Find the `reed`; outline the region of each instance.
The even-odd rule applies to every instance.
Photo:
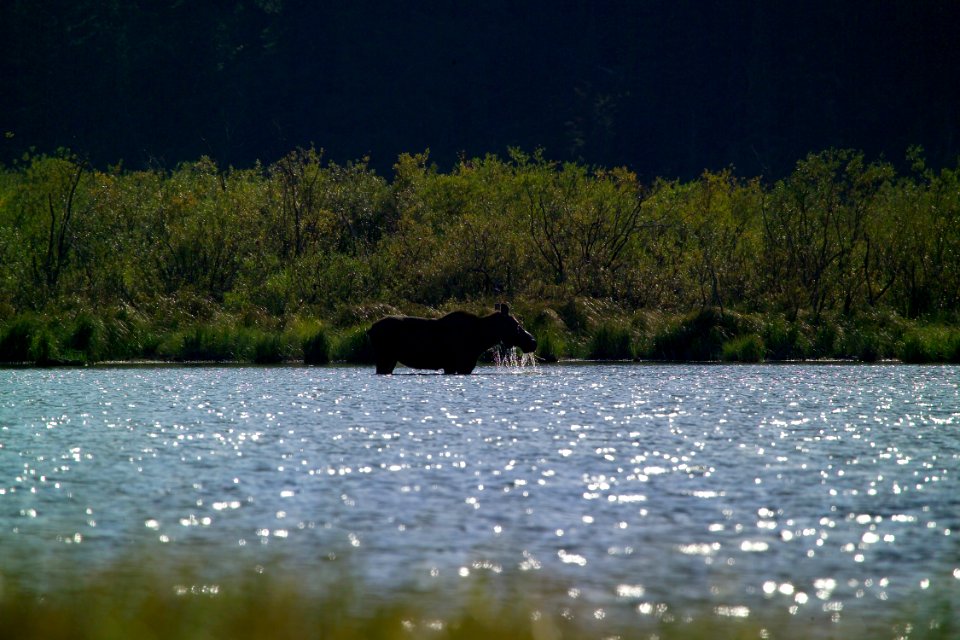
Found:
[[[541,361],[549,363],[555,363],[564,355],[566,345],[564,340],[559,336],[559,332],[553,330],[547,329],[536,335],[537,339],[537,344],[536,355]]]
[[[527,328],[538,338],[537,356],[546,363],[572,357],[619,361],[636,357],[676,361],[735,361],[839,359],[869,362],[894,358],[909,363],[960,363],[960,329],[950,323],[930,324],[879,312],[851,317],[825,313],[815,320],[804,314],[790,320],[779,314],[746,314],[709,308],[679,317],[651,311],[629,313],[608,304],[577,298],[554,306],[543,302],[518,302]],[[372,364],[373,356],[364,330],[370,325],[365,319],[395,308],[374,305],[340,313],[363,321],[340,328],[329,319],[312,316],[271,317],[262,310],[192,316],[190,309],[151,314],[125,306],[102,309],[80,308],[61,318],[32,312],[9,317],[0,326],[0,363],[38,365],[88,365],[106,361],[144,360],[226,362],[269,364],[284,362]],[[478,302],[477,311],[487,308]]]
[[[322,365],[330,362],[331,341],[325,328],[321,327],[303,339],[302,344],[304,363],[311,365]]]
[[[588,358],[595,360],[628,360],[634,358],[634,352],[631,335],[629,328],[610,322],[605,322],[596,327],[591,333],[588,345]]]
[[[960,363],[960,330],[951,327],[935,326],[914,328],[906,334],[898,356],[901,360],[908,363]]]
[[[722,359],[724,343],[744,332],[748,324],[741,316],[712,308],[706,308],[693,314],[688,315],[654,336],[650,357],[657,359],[679,361],[715,361]]]
[[[748,334],[723,343],[722,348],[722,360],[730,362],[739,362],[752,363],[763,362],[766,350],[763,340],[759,335],[753,334]]]
[[[362,326],[348,330],[337,338],[331,350],[331,360],[353,364],[371,364],[375,361],[371,344],[366,334],[367,326]]]
[[[766,349],[766,357],[771,360],[802,360],[808,358],[811,350],[810,338],[806,329],[799,321],[789,322],[781,316],[772,316],[765,321],[762,331],[762,336]]]
[[[0,334],[0,361],[10,363],[19,363],[34,362],[33,347],[33,340],[41,328],[37,320],[29,316],[22,316],[10,323]]]

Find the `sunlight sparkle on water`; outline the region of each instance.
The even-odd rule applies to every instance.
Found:
[[[920,591],[957,597],[960,568],[942,565],[954,550],[960,494],[956,483],[960,446],[953,431],[960,418],[956,370],[944,367],[545,365],[517,356],[464,377],[405,374],[382,378],[365,368],[135,368],[0,372],[0,389],[11,390],[0,407],[0,492],[7,510],[0,517],[0,535],[25,549],[8,560],[44,581],[44,573],[64,562],[96,567],[133,549],[166,548],[170,554],[204,549],[210,586],[218,583],[217,567],[310,567],[345,555],[376,584],[405,585],[417,580],[536,571],[562,582],[604,615],[662,616],[676,608],[707,605],[719,617],[748,617],[762,607],[836,620],[905,604]]]

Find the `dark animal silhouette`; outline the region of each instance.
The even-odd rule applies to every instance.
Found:
[[[511,347],[516,346],[526,353],[536,349],[536,340],[509,312],[509,304],[496,304],[496,312],[483,317],[463,311],[456,311],[437,319],[402,316],[390,316],[377,321],[367,332],[373,348],[377,374],[391,374],[398,362],[412,368],[442,370],[447,374],[468,374],[472,372],[480,355],[498,343]]]

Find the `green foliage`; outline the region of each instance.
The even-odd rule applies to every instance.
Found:
[[[590,320],[587,307],[584,305],[583,301],[571,298],[556,310],[566,327],[575,333],[583,333],[587,330]]]
[[[722,360],[732,362],[747,362],[754,363],[764,361],[765,347],[763,340],[759,335],[753,334],[748,334],[733,339],[723,343],[721,350],[721,356]]]
[[[960,363],[960,333],[957,329],[939,326],[916,328],[906,334],[899,356],[904,362],[913,363],[926,363],[930,362],[951,363]]]
[[[904,342],[902,320],[956,326],[960,302],[960,169],[928,170],[918,149],[911,150],[912,173],[898,176],[887,162],[868,162],[861,153],[839,149],[810,154],[787,177],[773,184],[737,177],[732,171],[708,172],[689,182],[658,180],[643,185],[630,171],[551,162],[540,152],[464,159],[447,173],[430,164],[428,153],[399,156],[391,182],[375,174],[364,160],[340,165],[313,149],[297,149],[269,167],[223,168],[208,157],[164,171],[97,171],[68,151],[32,156],[0,172],[0,355],[6,361],[86,362],[143,357],[258,361],[298,358],[306,335],[282,335],[291,317],[316,317],[335,327],[358,326],[402,308],[426,313],[458,307],[485,308],[501,298],[532,305],[527,318],[548,356],[589,355],[598,326],[647,312],[678,316],[702,308],[729,319],[763,315],[764,324],[749,329],[718,320],[688,318],[669,329],[631,327],[631,346],[612,349],[619,354],[635,351],[658,358],[720,359],[725,342],[756,332],[771,360],[849,357],[866,360],[900,356],[944,361],[952,357],[915,336]],[[329,336],[331,353],[340,343]]]
[[[101,359],[103,336],[105,329],[103,320],[88,312],[83,312],[75,318],[72,329],[66,339],[64,346],[68,349],[76,353],[85,361],[96,361]]]
[[[276,334],[266,334],[255,337],[253,360],[256,364],[276,364],[284,361],[283,344],[280,336]]]
[[[703,361],[718,360],[722,357],[724,343],[739,334],[743,328],[743,320],[731,313],[712,308],[708,308],[688,316],[654,337],[651,354],[653,358],[667,360],[684,360]]]
[[[800,322],[791,322],[780,316],[775,316],[768,319],[763,328],[762,339],[766,348],[766,357],[772,360],[801,360],[807,358],[812,350],[807,332]]]
[[[36,364],[42,366],[55,364],[56,360],[56,347],[53,336],[45,327],[41,327],[32,337],[30,349],[30,359]]]
[[[588,358],[596,360],[623,360],[632,359],[634,355],[630,330],[626,327],[607,322],[599,325],[591,334],[588,344]]]
[[[193,328],[181,336],[179,347],[172,355],[174,359],[184,361],[201,361],[220,362],[237,361],[243,352],[242,336],[230,328],[214,326],[200,325]]]
[[[537,342],[536,356],[543,362],[552,363],[556,362],[565,354],[565,343],[561,337],[554,331],[548,329],[535,335]]]
[[[353,364],[372,364],[374,360],[372,347],[366,333],[367,327],[360,327],[348,331],[340,336],[335,342],[331,352],[331,360]]]
[[[39,327],[38,323],[32,318],[25,316],[15,320],[0,333],[0,361],[11,363],[33,362],[32,348],[34,336],[38,333]]]
[[[326,364],[330,362],[331,343],[327,332],[324,328],[320,328],[314,333],[303,340],[302,345],[305,364],[318,365]]]

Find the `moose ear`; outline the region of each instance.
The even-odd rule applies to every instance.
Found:
[[[501,308],[501,303],[495,303],[495,312],[500,312]]]
[[[510,310],[509,305],[508,303],[500,303],[499,305],[498,303],[499,310],[502,314],[509,315]]]

